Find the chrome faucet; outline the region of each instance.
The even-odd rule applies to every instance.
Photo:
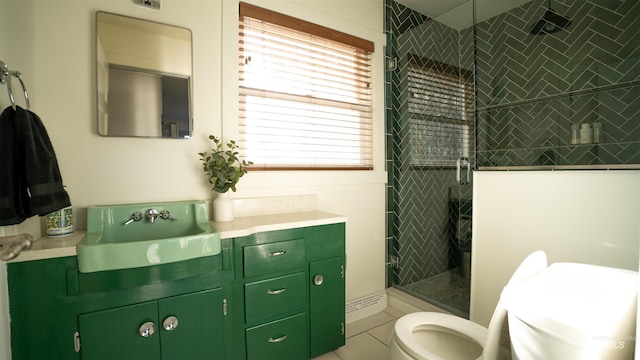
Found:
[[[145,213],[145,216],[151,224],[155,223],[156,218],[158,217],[159,213],[156,209],[150,208],[152,209],[148,209]]]

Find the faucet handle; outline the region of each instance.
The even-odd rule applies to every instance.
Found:
[[[143,216],[141,212],[134,212],[129,219],[124,222],[123,225],[128,225],[133,222],[135,221],[139,221],[141,220]]]
[[[168,210],[163,210],[159,212],[159,215],[161,219],[168,220],[177,221],[177,219],[173,218]]]

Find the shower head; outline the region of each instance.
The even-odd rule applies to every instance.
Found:
[[[553,33],[561,30],[566,28],[571,24],[571,20],[563,16],[558,14],[553,10],[551,8],[551,0],[549,0],[549,4],[548,9],[545,13],[543,17],[534,24],[530,31],[531,34],[537,35],[541,35]]]

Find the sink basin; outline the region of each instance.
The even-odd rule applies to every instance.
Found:
[[[209,224],[206,202],[201,201],[154,203],[105,206],[92,206],[87,209],[87,228],[86,235],[77,245],[77,251],[79,270],[83,273],[140,267],[169,263],[201,257],[216,255],[221,251],[220,232]],[[171,218],[165,219],[158,216],[153,223],[143,215],[150,209],[154,209],[159,212],[168,211]],[[136,212],[141,213],[143,218],[138,221],[129,221]]]

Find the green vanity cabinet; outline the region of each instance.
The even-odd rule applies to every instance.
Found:
[[[11,328],[11,344],[12,358],[23,360],[62,359],[66,360],[125,359],[200,359],[232,359],[224,349],[230,348],[231,320],[223,313],[229,295],[226,291],[231,271],[223,267],[222,253],[218,255],[148,267],[80,274],[75,256],[9,263],[7,267]],[[140,326],[146,322],[153,322],[156,333],[147,338],[140,336]],[[162,330],[164,320],[173,316],[179,320],[173,331]]]
[[[310,359],[344,345],[345,295],[345,223],[332,224],[263,232],[233,239],[234,274],[233,291],[234,307],[232,313],[235,359],[257,360],[262,359]]]
[[[345,344],[345,222],[261,232],[242,237],[222,239],[221,254],[177,262],[144,267],[84,273],[80,272],[76,256],[7,263],[12,358],[22,360],[60,359],[69,360],[142,359],[306,360],[338,348]]]
[[[188,359],[224,359],[223,299],[222,290],[219,288],[152,301],[79,315],[79,327],[82,359],[98,360],[117,359],[123,360],[152,359],[175,360]]]

